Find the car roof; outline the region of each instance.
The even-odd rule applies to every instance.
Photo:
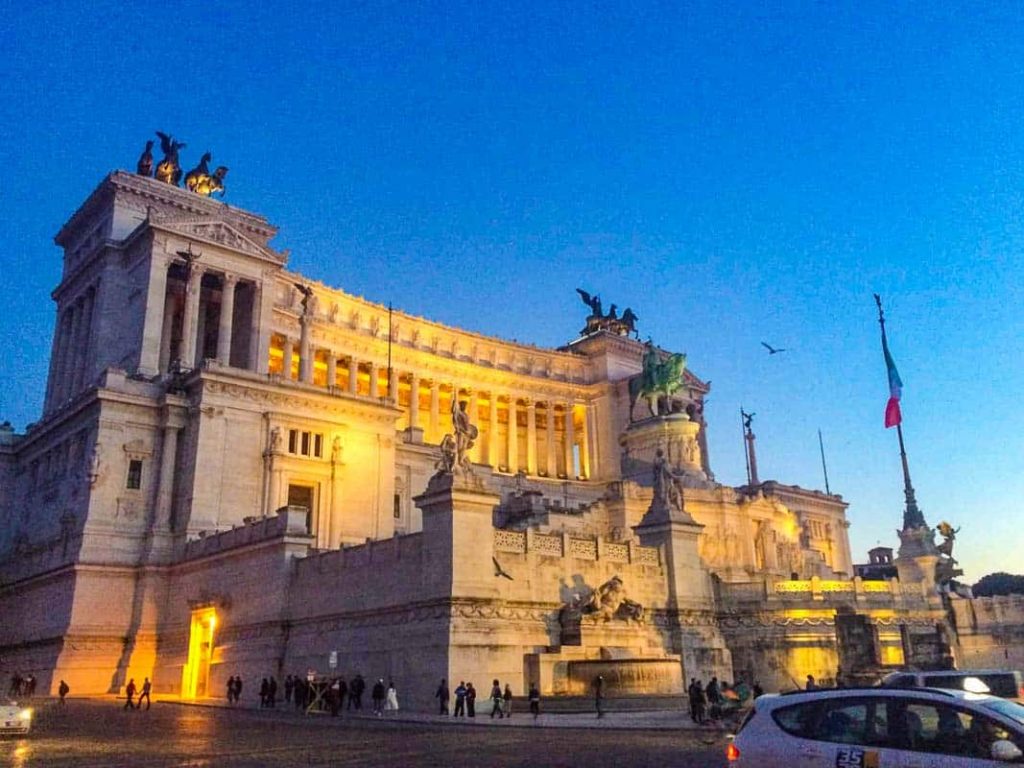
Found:
[[[809,691],[795,691],[778,694],[767,694],[758,698],[755,703],[761,708],[773,709],[780,706],[811,701],[864,696],[891,698],[892,697],[929,699],[944,698],[959,701],[979,704],[988,701],[1000,701],[999,697],[983,694],[972,693],[961,690],[923,687],[906,689],[898,689],[875,687],[820,689]]]

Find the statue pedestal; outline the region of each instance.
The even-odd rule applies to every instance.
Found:
[[[684,413],[677,413],[657,416],[630,424],[618,440],[623,449],[621,463],[622,477],[648,487],[652,485],[653,467],[656,451],[662,449],[670,467],[684,476],[684,484],[703,485],[708,479],[701,466],[701,451],[697,438],[701,426]]]
[[[901,544],[895,562],[900,582],[905,585],[916,583],[924,583],[929,597],[934,595],[937,601],[938,597],[936,566],[941,558],[934,542],[934,533],[929,526],[906,529],[898,532]]]

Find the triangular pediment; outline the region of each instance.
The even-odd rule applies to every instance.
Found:
[[[205,242],[249,255],[270,260],[278,264],[283,264],[285,260],[284,256],[256,242],[226,221],[204,217],[188,217],[169,220],[159,220],[151,223],[156,226],[199,242]]]

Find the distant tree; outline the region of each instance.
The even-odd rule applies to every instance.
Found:
[[[1003,572],[996,572],[983,577],[973,586],[973,594],[978,597],[1014,594],[1024,594],[1024,575],[1016,575]]]

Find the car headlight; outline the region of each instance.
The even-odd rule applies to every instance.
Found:
[[[28,721],[32,719],[33,711],[30,707],[19,711],[19,718],[22,720]]]

